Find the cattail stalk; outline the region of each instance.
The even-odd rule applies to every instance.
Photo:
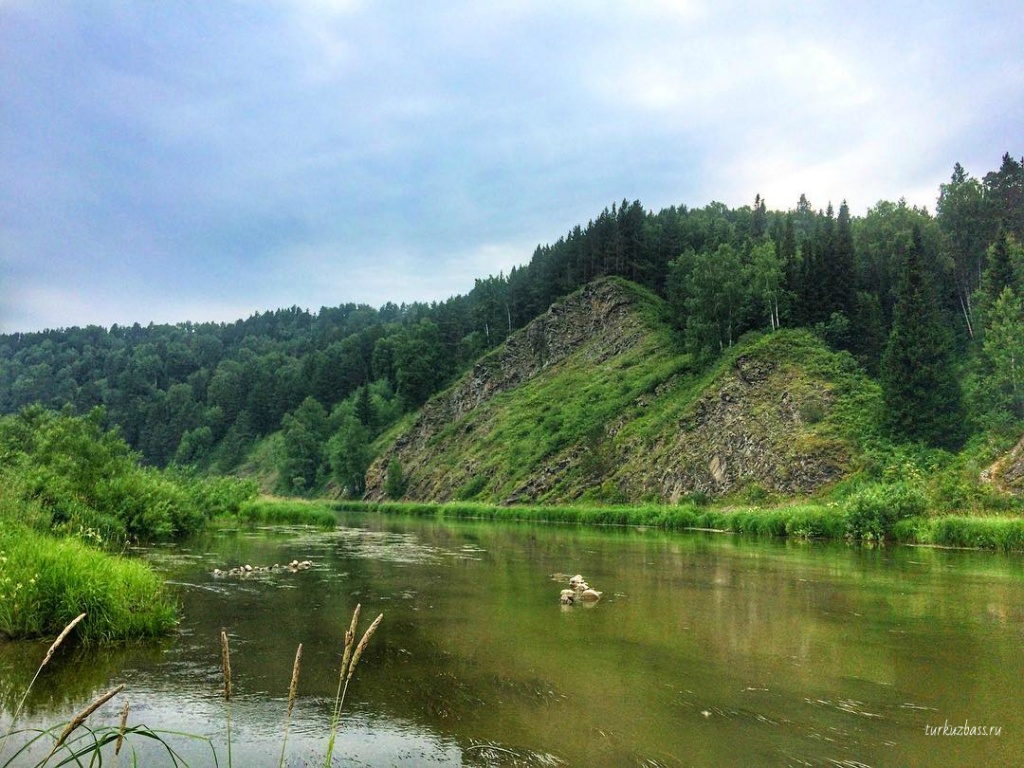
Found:
[[[378,615],[364,634],[359,643],[353,649],[361,607],[358,603],[354,611],[350,627],[345,636],[345,647],[339,675],[339,680],[331,726],[325,766],[330,767],[340,717],[348,687],[358,662],[383,618],[383,614]]]
[[[113,689],[98,697],[71,720],[59,737],[56,743],[47,758],[47,760],[62,746],[71,733],[75,730],[97,709],[123,690],[125,684],[121,684]]]
[[[86,613],[83,612],[70,622],[62,631],[51,645],[46,654],[40,667],[41,670],[52,658],[58,648],[78,623],[86,617]]]
[[[346,687],[349,680],[351,680],[357,665],[370,640],[380,624],[383,618],[383,612],[377,616],[364,634],[354,652],[348,671],[346,679]]]
[[[227,741],[227,746],[228,766],[230,768],[232,764],[231,743],[231,710],[230,703],[232,688],[229,645],[227,633],[222,627],[221,636],[222,662],[222,669],[224,681],[224,694],[226,705]]]
[[[290,721],[296,699],[301,666],[302,644],[300,643],[297,649],[294,662],[288,697],[287,710],[285,725],[284,738],[279,766],[283,768],[285,759],[287,739],[290,727]]]
[[[0,751],[2,751],[8,737],[13,731],[15,723],[37,679],[42,671],[51,660],[58,649],[74,628],[86,617],[86,613],[81,613],[69,623],[65,627],[50,646],[42,661],[25,691],[12,717],[9,729],[0,740]]]
[[[126,699],[123,706],[121,716],[115,750],[115,757],[118,756],[123,743],[129,709],[129,700]]]
[[[358,604],[354,610],[350,626],[345,635],[345,645],[339,678],[339,695],[340,693],[341,682],[345,679],[346,675],[352,655],[357,627],[360,616],[361,608],[361,604]]]
[[[230,701],[231,697],[232,687],[230,658],[230,652],[228,638],[225,630],[222,627],[221,636],[222,664],[222,668],[224,687],[223,689],[225,701]]]

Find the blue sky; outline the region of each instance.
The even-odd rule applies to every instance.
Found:
[[[536,244],[550,242],[619,199],[637,199],[654,211],[669,205],[749,204],[759,192],[773,209],[791,209],[803,192],[817,208],[846,199],[857,215],[882,198],[929,206],[957,161],[978,177],[998,167],[1002,153],[1024,154],[1024,58],[1020,42],[1024,11],[1022,2],[872,2],[558,1],[166,0],[0,0],[0,332],[131,322],[228,321],[278,307],[438,300],[470,290],[474,280],[528,261]]]

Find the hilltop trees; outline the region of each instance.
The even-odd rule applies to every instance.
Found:
[[[952,348],[931,278],[925,263],[925,253],[920,230],[915,228],[897,295],[892,327],[882,360],[881,376],[887,423],[894,437],[905,440],[919,440],[931,445],[949,448],[957,447],[962,439],[963,408],[960,387],[953,368]]]
[[[35,402],[84,414],[97,405],[147,463],[232,471],[251,455],[253,446],[278,432],[280,490],[310,489],[331,482],[355,495],[361,492],[360,475],[376,439],[404,413],[416,409],[479,357],[571,292],[598,277],[620,275],[661,295],[695,368],[706,365],[747,332],[770,333],[782,326],[809,328],[886,382],[891,424],[899,438],[946,444],[942,423],[914,426],[913,410],[955,407],[955,392],[944,383],[931,393],[927,381],[948,382],[947,372],[970,371],[969,400],[976,425],[985,411],[1004,413],[1008,424],[1017,419],[1017,356],[1002,354],[1002,347],[1016,339],[1016,307],[1024,293],[1024,165],[1006,153],[998,169],[974,179],[959,163],[940,190],[935,215],[902,201],[879,201],[862,216],[853,216],[846,202],[817,209],[803,194],[790,211],[771,211],[759,194],[751,206],[732,208],[716,201],[699,208],[671,206],[654,213],[624,198],[548,245],[538,245],[528,263],[475,281],[472,290],[442,302],[324,307],[315,313],[296,307],[258,314],[238,322],[71,329],[0,336],[0,413],[11,413]]]

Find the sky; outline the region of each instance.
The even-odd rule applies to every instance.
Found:
[[[403,0],[0,0],[0,333],[89,325],[234,320],[277,308],[434,301],[470,291],[474,281],[528,262],[537,244],[550,243],[624,198],[656,211],[670,205],[750,205],[759,193],[771,209],[790,210],[804,193],[817,209],[846,200],[856,216],[881,200],[905,200],[930,209],[957,161],[977,178],[998,167],[1004,152],[1024,156],[1024,2],[1003,2],[731,2],[727,0]]]

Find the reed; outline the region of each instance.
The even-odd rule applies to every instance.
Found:
[[[64,729],[44,762],[53,756],[75,730],[84,723],[87,718],[101,706],[106,703],[124,689],[124,684],[121,684],[96,698],[73,718]]]
[[[349,685],[361,657],[377,629],[383,619],[383,614],[379,614],[369,627],[353,650],[354,641],[357,631],[361,605],[357,604],[354,610],[350,626],[345,635],[345,645],[342,662],[339,673],[338,691],[336,695],[329,737],[325,766],[330,768],[341,714]]]
[[[69,623],[64,628],[50,646],[25,691],[14,713],[8,730],[0,741],[0,755],[9,736],[13,730],[16,721],[26,701],[28,696],[40,674],[51,660],[64,641],[78,624],[86,617],[86,613],[81,613]]]
[[[223,690],[225,700],[226,714],[227,756],[229,768],[232,764],[231,739],[231,708],[230,704],[232,688],[229,641],[226,632],[222,627],[221,634],[222,668],[223,680],[224,685]]]
[[[59,725],[45,729],[12,730],[4,735],[4,743],[12,734],[20,737],[12,757],[0,760],[0,768],[30,765],[42,768],[55,760],[57,765],[103,765],[105,750],[112,749],[115,759],[126,746],[133,766],[141,764],[132,741],[142,739],[154,741],[174,766],[189,764],[173,746],[175,739],[186,739],[204,742],[209,748],[212,761],[206,764],[219,765],[218,750],[210,738],[187,733],[154,730],[144,725],[128,725],[130,706],[127,700],[123,703],[118,725],[92,728],[85,723],[93,713],[124,690],[125,686],[121,684],[97,697],[77,714],[58,732]],[[357,604],[347,631],[331,725],[325,765],[330,767],[347,691],[361,659],[383,620],[383,614],[378,614],[356,643],[361,607]],[[229,638],[225,628],[220,634],[223,683],[222,694],[225,701],[227,717],[227,765],[232,766],[231,700],[234,695]],[[303,645],[299,644],[296,651],[288,694],[283,741],[279,765],[285,765],[291,720],[297,702]],[[49,648],[39,669],[46,666],[77,625],[85,619],[84,614],[71,622]],[[41,755],[51,739],[54,743],[43,759],[32,758],[34,751]],[[31,683],[21,700],[23,705],[31,689]]]
[[[293,664],[292,676],[289,688],[286,717],[285,722],[284,736],[279,766],[283,768],[285,758],[287,741],[290,728],[291,717],[297,696],[298,685],[301,666],[302,646],[301,642],[298,646]]]

